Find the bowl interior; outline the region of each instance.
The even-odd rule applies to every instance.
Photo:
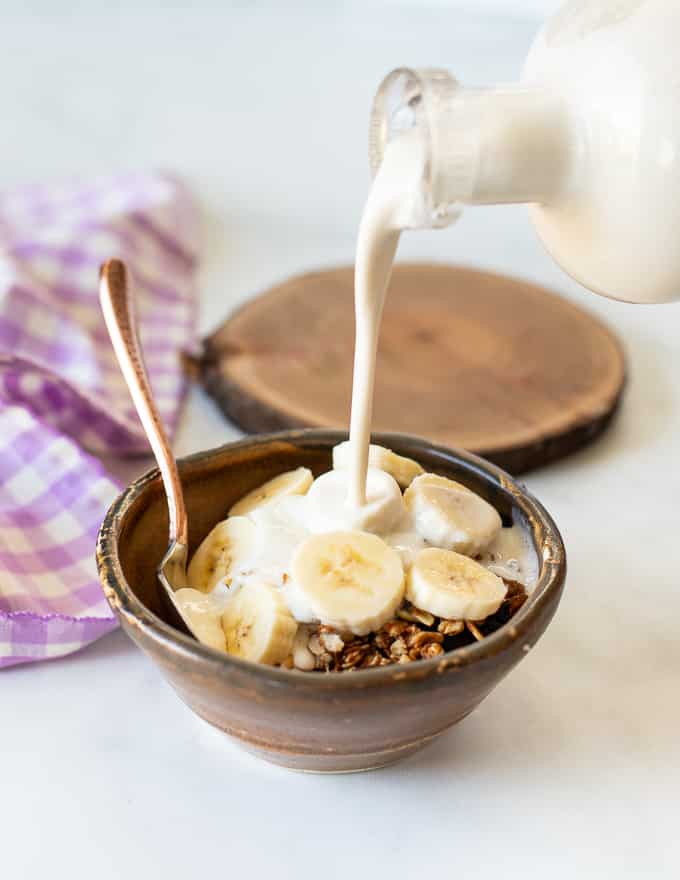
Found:
[[[217,522],[225,518],[231,505],[247,492],[279,473],[303,465],[309,467],[316,476],[330,469],[332,446],[347,437],[340,431],[302,431],[249,439],[185,459],[180,465],[189,519],[191,553]],[[543,568],[552,560],[563,559],[564,553],[558,533],[545,511],[510,478],[497,468],[468,454],[430,445],[425,441],[401,435],[374,436],[374,441],[417,459],[426,469],[456,479],[484,497],[499,510],[505,524],[511,524],[513,520],[521,522],[531,535]],[[121,520],[117,546],[122,571],[131,591],[154,614],[166,622],[170,622],[156,577],[156,569],[167,548],[168,523],[166,500],[158,475],[149,474],[137,481],[128,492],[129,501]],[[542,571],[538,584],[547,582]]]

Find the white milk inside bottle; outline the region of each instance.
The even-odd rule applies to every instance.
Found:
[[[416,199],[407,226],[430,227],[450,224],[464,205],[526,202],[540,238],[561,267],[585,286],[606,296],[631,302],[658,303],[680,299],[680,248],[676,247],[680,220],[680,83],[676,59],[680,33],[680,0],[571,0],[544,26],[531,47],[520,83],[488,89],[463,88],[447,71],[397,69],[380,86],[373,110],[370,141],[371,165],[377,171],[387,146],[410,127],[420,132],[425,153],[420,202]]]

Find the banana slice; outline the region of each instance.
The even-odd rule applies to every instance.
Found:
[[[271,665],[278,665],[287,659],[292,651],[298,624],[290,613],[277,588],[263,582],[251,582],[243,585],[230,599],[222,615],[221,621],[228,653],[251,661]]]
[[[315,480],[306,498],[308,506],[308,529],[316,534],[338,530],[348,531],[357,530],[383,534],[396,530],[406,518],[406,511],[400,488],[392,476],[376,468],[369,467],[367,473],[367,503],[359,509],[347,505],[348,485],[348,471],[334,470],[324,473]]]
[[[412,459],[401,456],[386,448],[372,443],[369,447],[369,456],[368,460],[369,466],[385,471],[392,476],[402,488],[407,488],[416,477],[424,473],[422,466]],[[350,464],[350,445],[348,440],[333,447],[333,469],[338,470],[343,470],[348,468]]]
[[[183,619],[192,633],[199,642],[221,651],[226,651],[224,632],[221,625],[222,605],[211,596],[192,588],[182,588],[174,592],[174,601]]]
[[[404,574],[399,554],[378,537],[364,532],[350,531],[338,531],[310,537],[297,549],[292,561],[292,578],[290,593],[297,608],[307,606],[307,619],[318,620],[341,631],[350,631],[357,635],[364,635],[377,629],[393,616],[404,596]]]
[[[501,579],[473,560],[456,552],[434,548],[420,551],[407,577],[406,597],[413,605],[445,619],[480,621],[497,611],[506,595],[507,588]]]
[[[195,588],[207,593],[223,580],[229,583],[240,562],[248,556],[252,550],[256,536],[256,528],[250,520],[244,517],[231,517],[216,525],[202,542],[194,554],[188,568],[188,582]]]
[[[313,474],[308,468],[300,467],[296,469],[286,472],[275,477],[250,492],[233,505],[229,511],[230,516],[241,516],[249,513],[256,508],[268,503],[277,498],[288,495],[304,495],[313,482]]]
[[[501,518],[495,508],[478,495],[459,483],[437,475],[427,473],[416,478],[404,494],[404,501],[413,518],[414,527],[419,534],[432,545],[470,555],[475,555],[481,551],[496,537],[502,526]]]

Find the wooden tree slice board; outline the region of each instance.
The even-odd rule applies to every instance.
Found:
[[[515,474],[559,458],[593,440],[606,427],[619,403],[625,380],[624,356],[616,337],[593,316],[543,288],[519,280],[467,268],[433,264],[400,264],[395,268],[386,301],[379,348],[373,429],[418,434],[441,444],[464,447],[489,458]],[[200,380],[231,420],[248,432],[307,426],[348,427],[350,407],[354,334],[352,268],[343,268],[297,276],[247,303],[206,340],[199,366]]]

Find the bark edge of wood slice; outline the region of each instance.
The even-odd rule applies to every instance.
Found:
[[[402,263],[395,266],[385,305],[377,365],[374,430],[415,434],[446,446],[463,446],[516,474],[550,463],[592,442],[607,428],[620,402],[627,377],[622,346],[610,330],[593,315],[547,289],[522,280],[465,267],[430,263]],[[353,268],[344,267],[295,276],[245,303],[204,341],[202,354],[193,366],[200,382],[229,419],[249,433],[301,427],[348,427],[354,335]]]

